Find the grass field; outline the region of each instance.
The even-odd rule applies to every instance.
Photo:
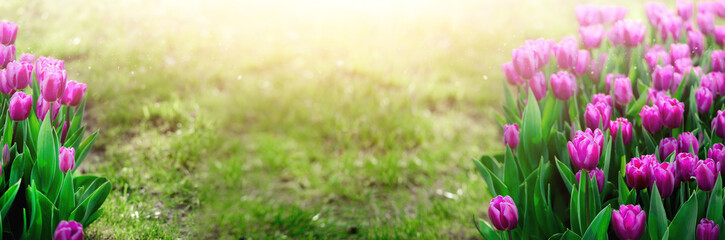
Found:
[[[575,1],[522,1],[514,5],[505,1],[357,1],[213,1],[71,0],[62,2],[29,0],[0,3],[0,17],[19,23],[18,51],[65,59],[70,79],[88,83],[89,127],[102,130],[96,145],[82,168],[86,172],[109,177],[115,186],[104,207],[106,213],[85,232],[92,238],[105,239],[151,238],[157,239],[322,238],[474,238],[478,235],[470,220],[473,215],[484,218],[489,199],[483,182],[472,168],[471,158],[502,150],[501,137],[491,113],[498,111],[502,89],[501,63],[509,60],[511,49],[534,37],[558,38],[576,32]],[[640,3],[617,2],[630,5],[630,15],[639,18],[644,14]]]

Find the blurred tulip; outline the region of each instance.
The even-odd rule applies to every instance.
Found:
[[[577,84],[576,86],[576,81],[574,76],[568,72],[564,71],[559,72],[551,75],[550,79],[552,91],[555,97],[560,100],[565,101],[570,99],[576,92]]]
[[[701,32],[697,31],[688,31],[687,34],[687,42],[690,49],[692,53],[692,55],[702,55],[703,51],[705,48],[705,40],[704,36]]]
[[[513,62],[514,68],[518,74],[518,76],[524,79],[530,79],[538,70],[539,66],[539,60],[535,48],[525,45],[515,49],[514,49],[512,53],[513,57]]]
[[[13,22],[0,22],[0,26],[2,29],[0,37],[0,43],[7,46],[8,45],[13,45],[15,42],[17,36],[18,26]]]
[[[677,15],[684,20],[689,20],[693,13],[693,2],[689,1],[678,0],[676,3]]]
[[[4,68],[6,67],[8,63],[12,62],[15,58],[16,49],[14,45],[4,46],[5,45],[0,45],[0,65]]]
[[[9,104],[8,109],[8,113],[10,117],[13,121],[19,122],[27,119],[32,109],[32,96],[27,95],[23,92],[16,92],[12,97]]]
[[[712,119],[711,123],[711,127],[712,129],[718,137],[725,139],[725,111],[719,110],[718,110],[716,116]]]
[[[52,105],[53,109],[52,108],[51,122],[55,122],[56,118],[57,118],[60,111],[61,103],[57,102],[50,103],[46,101],[41,97],[39,97],[36,103],[36,115],[40,121],[43,121],[48,111],[51,106]]]
[[[710,90],[706,88],[699,88],[696,92],[695,96],[698,112],[703,113],[709,112],[712,106],[714,96]]]
[[[584,47],[590,49],[598,48],[600,46],[602,38],[604,34],[604,27],[599,24],[598,25],[584,26],[580,27],[579,30],[581,40]]]
[[[32,54],[23,53],[19,59],[18,61],[28,63],[32,65],[35,61],[35,56]]]
[[[547,83],[544,74],[541,72],[537,72],[532,78],[529,82],[529,86],[538,102],[539,101],[540,101],[546,96],[547,90]]]
[[[608,129],[610,125],[611,115],[611,107],[607,106],[607,104],[601,103],[594,104],[590,103],[587,104],[584,116],[586,126],[590,129],[594,129],[599,128],[600,124],[602,125],[603,129]]]
[[[32,80],[33,65],[24,62],[15,61],[8,63],[6,70],[6,76],[8,83],[10,87],[16,90],[20,90],[21,91],[26,88],[30,85]]]
[[[674,67],[670,66],[660,67],[662,66],[656,66],[652,74],[653,87],[658,90],[669,90],[673,78],[674,70],[675,72]]]
[[[521,85],[525,83],[525,81],[518,76],[514,68],[514,66],[512,62],[507,62],[502,65],[502,69],[506,78],[506,79],[510,85],[515,85],[513,86]]]
[[[512,149],[515,149],[519,144],[519,128],[518,124],[514,123],[512,124],[508,124],[504,125],[504,143]]]
[[[578,52],[578,46],[577,42],[574,38],[570,37],[565,37],[560,43],[555,46],[554,51],[559,69],[564,70],[571,70],[575,68],[577,63],[578,57],[577,58]]]
[[[57,226],[53,236],[53,240],[84,240],[83,227],[80,223],[73,221],[68,221],[62,220]]]
[[[63,93],[63,97],[60,102],[65,105],[75,107],[80,103],[84,96],[87,88],[86,84],[73,81],[68,81],[66,85],[65,90]]]
[[[714,15],[710,13],[699,13],[701,14],[697,14],[697,24],[701,32],[706,35],[712,34],[714,31],[715,26],[714,19]]]
[[[658,148],[660,159],[663,163],[672,153],[677,154],[677,151],[679,147],[679,142],[674,138],[669,137],[671,138],[662,138],[660,142]]]
[[[589,52],[586,50],[579,50],[577,56],[577,61],[573,71],[574,71],[575,74],[580,76],[585,74],[588,72],[588,68],[591,60]]]

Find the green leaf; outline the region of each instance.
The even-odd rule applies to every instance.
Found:
[[[0,206],[2,206],[0,212],[3,220],[6,216],[11,207],[18,192],[20,185],[21,181],[19,179],[17,182],[8,188],[5,192],[0,198]]]
[[[476,168],[486,183],[488,189],[492,196],[500,195],[504,195],[502,194],[496,194],[498,193],[506,191],[506,187],[500,180],[500,178],[498,181],[494,182],[494,178],[497,178],[493,173],[478,160],[477,159],[473,159],[473,161],[476,166]]]
[[[601,210],[597,215],[592,222],[590,226],[583,235],[582,239],[587,240],[591,240],[595,239],[600,240],[607,239],[607,230],[609,225],[611,221],[612,214],[612,210],[610,206],[608,206]]]
[[[75,200],[73,184],[72,172],[65,173],[65,175],[61,189],[58,199],[56,203],[60,211],[60,220],[68,220],[71,211],[75,209],[76,202]]]
[[[98,134],[98,131],[96,131],[82,142],[76,152],[75,161],[76,159],[76,168],[78,168],[89,152],[91,147],[95,141]]]
[[[529,162],[528,166],[534,166],[538,163],[542,152],[538,149],[540,149],[542,133],[541,124],[541,114],[536,100],[532,92],[529,89],[529,96],[528,103],[524,109],[522,121],[523,125],[521,127],[521,137],[523,150],[528,155],[527,160]],[[522,169],[525,173],[533,169]]]
[[[670,239],[694,239],[695,235],[695,231],[697,222],[697,198],[692,194],[689,199],[682,205],[673,219],[668,228],[668,232]]]
[[[56,173],[60,174],[60,170],[58,168],[58,157],[59,151],[56,145],[55,135],[50,118],[51,114],[46,114],[45,119],[41,126],[38,138],[38,158],[37,165],[39,173],[38,177],[41,182],[38,182],[41,192],[48,193],[49,191]]]
[[[722,185],[722,180],[720,176],[718,176],[716,183],[713,190],[712,190],[706,214],[706,218],[715,222],[716,223],[722,223],[723,217],[723,208]]]
[[[14,127],[14,121],[12,121],[10,117],[7,117],[5,122],[4,124],[3,133],[3,137],[2,146],[0,146],[1,147],[5,145],[6,144],[9,146],[13,145],[12,144],[13,135]]]
[[[653,184],[652,193],[649,206],[647,219],[648,223],[647,223],[650,239],[661,239],[665,232],[669,223],[667,217],[659,192],[657,188],[656,184]]]
[[[576,180],[575,175],[565,164],[560,161],[555,156],[556,165],[557,163],[557,168],[561,176],[568,191],[571,193],[572,189],[572,186],[577,183]]]
[[[9,182],[16,182],[22,178],[25,171],[25,163],[24,158],[25,160],[24,154],[19,154],[17,155],[16,155],[15,159],[12,163],[10,174]]]
[[[578,235],[570,230],[568,230],[562,234],[561,240],[581,240],[582,238]]]
[[[70,215],[69,219],[77,221],[83,225],[86,226],[90,218],[100,207],[110,192],[111,188],[110,182],[106,182],[97,189],[92,195],[87,198],[82,202],[76,208]]]
[[[481,220],[476,220],[475,216],[473,216],[473,222],[477,229],[479,233],[484,239],[489,240],[500,240],[499,235],[485,222]]]
[[[579,232],[579,233],[583,232],[583,230],[581,226],[581,221],[579,217],[583,214],[580,212],[579,201],[579,193],[577,189],[573,188],[571,192],[570,203],[569,205],[570,209],[570,217],[571,227],[575,232]]]
[[[519,191],[518,187],[520,183],[519,172],[518,167],[516,163],[516,160],[513,155],[510,148],[506,147],[505,163],[504,168],[504,182],[508,189],[511,196],[514,200],[518,200],[518,191]]]
[[[630,192],[626,185],[626,184],[623,179],[623,177],[618,176],[619,181],[618,188],[619,188],[618,201],[620,205],[624,205],[628,204],[629,194]]]
[[[647,94],[640,94],[639,98],[633,103],[627,111],[626,116],[631,119],[637,117],[643,106],[646,105],[647,99]]]

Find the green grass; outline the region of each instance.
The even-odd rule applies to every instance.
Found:
[[[105,214],[85,232],[98,239],[259,238],[472,238],[478,236],[470,220],[473,215],[484,218],[489,198],[483,183],[472,168],[471,158],[501,151],[500,132],[491,115],[499,109],[503,81],[499,64],[509,60],[511,49],[534,37],[559,37],[577,32],[572,1],[536,3],[525,2],[517,7],[494,1],[400,1],[391,3],[362,1],[340,3],[320,1],[300,3],[286,1],[240,2],[188,0],[181,3],[133,0],[115,1],[110,0],[90,1],[73,0],[60,2],[16,1],[0,4],[0,17],[19,23],[18,51],[66,59],[69,78],[89,83],[88,119],[91,129],[101,129],[96,145],[82,168],[85,172],[110,177],[115,187],[104,206]],[[642,5],[629,11],[643,16]]]

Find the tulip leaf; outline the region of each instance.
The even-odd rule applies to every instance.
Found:
[[[560,240],[581,240],[582,238],[574,232],[570,230],[568,230],[561,236]]]
[[[600,161],[601,164],[602,162],[602,168],[604,175],[605,183],[609,178],[609,172],[611,163],[612,141],[610,137],[609,136],[605,136],[606,142],[604,145],[604,147]]]
[[[494,184],[493,178],[497,177],[490,172],[479,160],[475,159],[473,159],[473,161],[476,166],[476,168],[486,183],[487,187],[487,188],[491,194],[492,195],[494,196],[502,194],[497,194],[497,192],[500,192],[505,190],[501,190],[506,188],[506,186],[501,183],[500,180]],[[501,185],[497,185],[495,184],[500,184]]]
[[[17,154],[15,158],[12,163],[10,174],[9,182],[16,182],[22,178],[25,171],[25,158],[26,157],[22,156],[26,154]]]
[[[0,146],[1,147],[7,144],[8,146],[12,145],[13,135],[15,123],[9,116],[4,119],[6,120],[4,124],[3,133],[3,137],[2,146]]]
[[[516,163],[516,160],[513,155],[510,148],[507,145],[506,149],[506,153],[504,163],[504,182],[508,189],[510,194],[513,199],[518,201],[518,187],[520,183],[519,172],[518,167]]]
[[[630,192],[624,180],[623,181],[623,177],[618,176],[619,181],[618,188],[619,186],[618,200],[620,205],[627,205],[630,198]]]
[[[670,239],[694,239],[696,226],[697,222],[697,197],[693,194],[680,208],[677,213],[668,227],[668,233]]]
[[[76,162],[76,168],[80,165],[90,151],[91,147],[95,141],[98,134],[98,130],[84,140],[80,145],[78,149],[76,149],[76,154],[75,158]]]
[[[16,183],[9,187],[5,192],[0,198],[0,206],[2,207],[0,211],[3,220],[6,216],[11,206],[12,205],[17,194],[20,186],[21,181],[19,179]]]
[[[38,202],[38,198],[39,193],[36,189],[34,181],[26,190],[26,205],[29,210],[30,214],[30,220],[27,229],[26,233],[24,234],[24,238],[31,239],[41,239],[43,218],[40,205]]]
[[[630,105],[625,115],[629,118],[635,118],[639,113],[643,107],[647,102],[647,94],[645,94],[641,93],[639,97],[634,103]]]
[[[500,240],[499,236],[487,223],[482,220],[476,220],[475,216],[473,216],[473,222],[477,229],[479,233],[484,239],[489,240]]]
[[[541,114],[536,99],[530,89],[529,91],[529,97],[523,113],[521,131],[521,138],[524,152],[527,156],[526,157],[529,167],[534,166],[537,164],[542,154],[540,150],[542,132],[541,123]],[[534,169],[523,169],[524,172],[530,171]]]
[[[59,196],[56,201],[55,205],[59,207],[60,211],[60,220],[67,220],[70,213],[75,207],[74,191],[73,184],[72,172],[69,172],[65,174],[61,188]]]
[[[649,206],[647,220],[648,221],[647,226],[649,233],[651,239],[661,239],[665,232],[669,223],[667,217],[662,201],[661,197],[657,188],[656,184],[653,184],[652,193]]]
[[[581,227],[581,221],[579,217],[581,216],[580,211],[579,203],[578,201],[579,197],[579,193],[577,189],[575,188],[571,190],[570,205],[569,203],[570,211],[570,217],[571,227],[575,232],[579,232],[579,233],[583,232],[582,228]]]
[[[687,75],[683,74],[682,73],[682,78],[680,84],[675,92],[676,93],[673,93],[672,97],[681,101],[685,101],[684,100],[682,97],[685,89],[689,82],[693,82],[691,81],[695,78],[693,76],[694,74],[689,77]],[[694,71],[691,71],[689,72],[694,73]]]
[[[590,226],[583,235],[582,238],[584,240],[591,240],[595,239],[600,240],[607,239],[607,230],[611,221],[612,214],[612,210],[610,206],[608,206],[601,210],[597,215],[592,222]]]
[[[706,218],[715,222],[716,223],[722,223],[723,217],[723,208],[722,185],[722,179],[719,175],[716,182],[713,190],[712,190],[706,214]]]
[[[571,194],[572,191],[572,187],[576,182],[575,174],[563,163],[560,161],[555,156],[556,165],[557,163],[557,168],[567,189]]]
[[[87,97],[85,96],[84,96],[80,104],[78,105],[77,110],[74,115],[71,121],[68,132],[71,133],[76,132],[81,127],[83,118],[86,101]]]
[[[546,103],[544,107],[543,115],[542,120],[542,131],[545,140],[548,139],[550,135],[547,129],[553,129],[555,120],[559,118],[561,114],[561,102],[550,96],[552,95],[548,95],[545,99],[546,99]]]
[[[657,149],[655,141],[648,131],[643,127],[642,128],[642,134],[644,137],[647,153],[648,152],[654,153]]]
[[[90,218],[100,207],[110,192],[111,188],[111,182],[106,182],[98,188],[93,194],[88,197],[77,206],[75,210],[71,213],[69,219],[77,221],[85,226],[88,225]]]
[[[41,126],[38,138],[38,158],[37,165],[39,173],[39,185],[41,192],[48,193],[50,189],[53,179],[55,179],[56,172],[60,172],[58,168],[58,157],[59,151],[56,145],[55,134],[52,125],[50,117],[51,114],[46,114],[45,119]]]

